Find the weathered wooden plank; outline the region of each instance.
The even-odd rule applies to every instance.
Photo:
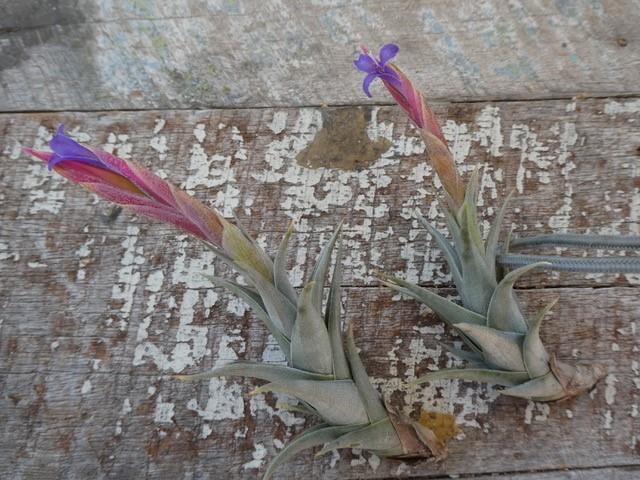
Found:
[[[45,167],[20,154],[20,145],[41,145],[61,120],[72,134],[163,172],[230,216],[233,209],[270,245],[276,245],[290,218],[298,219],[297,252],[292,261],[295,282],[298,286],[338,219],[345,218],[347,243],[345,282],[350,285],[375,285],[374,273],[381,268],[425,284],[449,285],[440,254],[411,215],[417,207],[444,229],[444,222],[434,201],[439,186],[424,158],[424,145],[396,107],[366,108],[286,109],[40,114],[0,115],[3,184],[2,272],[31,272],[44,278],[61,268],[60,290],[90,284],[97,271],[105,268],[115,276],[125,250],[159,264],[184,256],[184,241],[167,240],[173,230],[143,219],[134,223],[128,212],[109,218],[110,207],[46,171]],[[640,99],[622,101],[604,100],[482,103],[437,105],[437,113],[448,120],[444,126],[456,157],[468,171],[475,162],[485,165],[481,193],[481,212],[488,224],[506,193],[515,187],[517,194],[504,225],[514,225],[515,235],[555,231],[640,234],[640,123],[638,117]],[[638,276],[532,274],[521,281],[520,286],[559,285],[626,285],[638,283]],[[126,236],[135,247],[122,244]]]
[[[281,471],[281,478],[345,478],[463,474],[638,465],[638,413],[639,386],[637,317],[640,310],[635,276],[586,278],[582,276],[530,277],[527,286],[589,285],[608,288],[552,288],[521,292],[530,312],[556,294],[562,299],[542,331],[549,346],[563,358],[575,356],[608,364],[611,376],[590,396],[550,407],[500,398],[491,390],[453,382],[399,394],[399,382],[451,361],[435,341],[448,335],[432,317],[422,315],[413,301],[398,301],[385,289],[371,288],[373,271],[384,267],[429,285],[448,285],[438,253],[409,218],[414,207],[427,205],[426,215],[438,219],[431,206],[436,192],[416,134],[396,108],[278,109],[0,115],[1,188],[0,271],[1,285],[0,406],[0,477],[136,478],[211,477],[228,467],[230,479],[254,476],[281,443],[302,429],[305,420],[277,409],[274,396],[246,398],[252,383],[234,380],[182,385],[167,376],[177,371],[200,371],[222,360],[238,356],[276,362],[279,356],[263,330],[236,300],[210,287],[200,274],[221,268],[207,252],[165,227],[123,214],[111,215],[110,207],[47,173],[45,167],[20,155],[20,145],[42,145],[57,123],[64,120],[72,134],[162,171],[229,215],[235,208],[262,240],[273,246],[290,218],[300,218],[292,264],[296,286],[307,273],[319,244],[324,243],[338,218],[346,217],[347,254],[345,260],[347,293],[344,303],[371,373],[390,401],[416,409],[423,405],[456,414],[465,436],[451,445],[451,456],[444,464],[380,462],[370,455],[344,452],[338,462],[305,455]],[[523,193],[508,218],[518,234],[533,230],[560,231],[573,226],[600,232],[639,233],[638,99],[604,100],[445,104],[437,106],[458,161],[475,159],[489,167],[483,178],[482,201],[488,220],[504,193],[514,187]]]
[[[433,98],[455,100],[470,99],[570,97],[579,94],[594,96],[638,93],[640,3],[636,0],[517,1],[485,0],[473,3],[461,0],[404,2],[399,0],[380,2],[287,1],[269,2],[248,0],[235,2],[150,1],[122,2],[110,0],[58,1],[25,0],[4,5],[0,28],[0,110],[138,109],[249,106],[290,106],[362,103],[361,76],[351,66],[358,44],[366,42],[375,48],[392,40],[402,45],[402,63],[428,91]]]
[[[509,475],[508,479],[515,480],[599,480],[603,479],[610,480],[632,480],[638,478],[640,471],[636,466],[629,468],[610,468],[582,470],[564,471],[540,472],[534,472],[521,474]],[[478,478],[497,479],[504,478],[504,475],[487,476]]]
[[[246,396],[256,383],[234,379],[189,384],[179,383],[168,376],[167,365],[185,362],[188,371],[201,371],[223,360],[239,357],[278,362],[279,355],[255,320],[226,295],[220,294],[208,315],[197,308],[193,319],[186,318],[190,294],[195,291],[202,302],[206,290],[190,288],[181,282],[176,289],[147,289],[135,298],[131,321],[124,325],[107,320],[120,312],[108,299],[111,286],[97,281],[93,290],[95,314],[86,314],[81,306],[68,303],[64,331],[51,311],[60,311],[56,297],[38,299],[39,289],[27,274],[13,280],[24,294],[4,302],[0,353],[2,359],[0,413],[0,476],[14,478],[171,478],[176,477],[211,478],[224,469],[230,479],[253,477],[281,445],[304,427],[304,418],[279,410],[273,396]],[[637,440],[640,430],[637,414],[640,380],[636,353],[640,345],[636,325],[640,302],[635,288],[567,289],[528,290],[521,293],[529,313],[558,294],[561,300],[542,330],[547,346],[565,360],[575,356],[607,364],[611,374],[593,393],[565,403],[545,405],[498,397],[495,391],[468,383],[451,382],[400,392],[401,383],[437,366],[450,365],[451,359],[436,342],[451,339],[433,315],[424,315],[413,301],[395,300],[386,288],[347,288],[343,306],[353,324],[367,367],[388,400],[409,410],[423,407],[455,414],[464,434],[450,444],[450,456],[444,463],[381,461],[368,454],[341,452],[340,457],[316,459],[309,452],[281,470],[277,478],[378,478],[561,469],[640,465]],[[144,263],[141,274],[151,286],[156,269]],[[149,304],[156,308],[147,318],[144,313]]]

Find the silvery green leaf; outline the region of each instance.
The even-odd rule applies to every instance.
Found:
[[[277,289],[290,300],[293,304],[297,304],[297,294],[289,280],[286,269],[286,265],[289,240],[293,232],[293,225],[291,222],[281,242],[274,261],[274,283]]]
[[[471,211],[472,207],[465,202],[461,208],[461,237],[463,245],[461,255],[463,282],[463,287],[459,292],[466,307],[480,314],[485,314],[496,286],[496,282],[485,261],[483,246],[478,246],[475,238],[478,228],[473,222]]]
[[[509,331],[523,334],[527,332],[527,324],[521,312],[520,308],[513,292],[513,287],[517,279],[521,276],[534,268],[546,265],[543,261],[518,268],[508,273],[497,286],[490,302],[487,316],[488,326],[494,328],[505,331]]]
[[[335,266],[333,271],[332,280],[325,312],[325,321],[329,335],[333,359],[333,368],[336,379],[346,379],[351,378],[351,376],[344,350],[341,327],[341,293],[342,271],[342,244],[340,243],[338,247]]]
[[[280,410],[293,412],[294,413],[300,413],[306,415],[318,415],[316,411],[312,408],[303,402],[300,401],[296,404],[283,403],[277,402],[275,407]]]
[[[240,220],[237,216],[235,211],[232,211],[232,215],[234,220],[235,225],[245,237],[246,239],[258,248],[262,249],[248,232],[241,221]]]
[[[417,211],[417,218],[419,222],[435,240],[438,246],[442,251],[446,259],[453,278],[457,286],[462,286],[462,278],[460,260],[457,253],[449,241]]]
[[[480,169],[479,165],[476,165],[473,170],[465,192],[465,198],[463,204],[463,208],[465,204],[468,210],[466,214],[468,216],[467,227],[475,245],[482,250],[484,251],[481,233],[479,229],[477,217],[477,210],[479,191],[479,179]],[[459,222],[461,225],[464,221],[464,217],[465,213],[462,207],[458,212]]]
[[[290,338],[297,312],[296,308],[275,286],[272,282],[268,280],[260,274],[253,273],[248,275],[247,281],[251,283],[258,292],[267,311],[272,321],[285,337]]]
[[[479,346],[482,351],[485,362],[495,368],[514,371],[526,371],[522,356],[522,349],[523,335],[511,332],[505,332],[487,327],[464,323],[456,324],[456,328],[460,330],[473,340],[473,342]]]
[[[369,420],[357,388],[354,382],[350,380],[318,381],[304,380],[292,380],[285,383],[269,383],[254,390],[253,394],[269,391],[281,392],[295,397],[307,403],[328,423],[335,425],[367,424]]]
[[[312,302],[314,283],[310,282],[303,288],[298,301],[297,315],[291,336],[291,360],[294,367],[323,374],[333,374],[332,348],[330,338],[323,318]]]
[[[370,381],[368,375],[360,358],[353,336],[352,325],[349,325],[347,330],[346,339],[346,353],[350,368],[352,378],[356,385],[363,403],[364,408],[371,422],[375,422],[387,417],[387,412],[380,398],[379,394]]]
[[[269,465],[263,477],[263,480],[269,480],[273,475],[276,469],[281,465],[303,450],[327,443],[350,431],[357,427],[349,426],[330,426],[326,424],[320,424],[309,429],[301,434],[286,445],[274,458]]]
[[[216,256],[222,260],[233,269],[237,269],[235,263],[233,260],[225,251],[213,244],[205,241],[203,242],[209,249],[213,251]]]
[[[264,322],[268,329],[283,351],[288,360],[290,356],[290,341],[282,332],[282,326],[273,322],[272,317],[268,314],[260,296],[255,290],[250,287],[241,285],[235,282],[214,276],[206,275],[204,276],[214,284],[224,288],[237,295],[250,306],[253,312]]]
[[[358,448],[372,451],[389,450],[395,450],[400,444],[400,440],[388,416],[383,419],[349,432],[326,444],[315,456],[320,456],[334,449],[349,448]]]
[[[444,321],[451,326],[461,323],[470,323],[478,325],[486,325],[486,318],[479,314],[467,309],[428,290],[396,277],[387,279],[380,279],[382,283],[425,304],[439,316]]]
[[[549,372],[543,376],[535,378],[521,384],[501,391],[500,394],[537,401],[551,401],[560,399],[566,396],[564,389],[553,374],[553,372]]]
[[[459,255],[463,248],[462,238],[461,236],[460,227],[455,214],[452,209],[448,205],[444,204],[440,201],[439,203],[441,212],[443,212],[448,229],[453,241],[454,249],[457,253],[459,259]]]
[[[480,315],[434,293],[398,278],[389,278],[389,280],[381,279],[381,283],[401,293],[411,297],[423,303],[433,310],[444,322],[451,326],[461,322],[474,323],[484,325],[486,324],[486,319]],[[470,340],[464,333],[460,333],[461,338],[463,339],[466,345],[476,353],[481,353],[481,349]]]
[[[413,381],[412,383],[420,384],[442,379],[456,379],[486,383],[504,386],[512,386],[517,385],[528,380],[529,377],[526,371],[507,371],[488,369],[465,368],[463,369],[445,369],[431,372]]]
[[[504,201],[495,218],[487,237],[485,255],[487,264],[493,276],[495,276],[496,260],[496,256],[498,252],[499,245],[498,244],[499,237],[507,206],[515,190],[512,190]]]
[[[557,302],[559,298],[556,298],[545,307],[543,308],[529,325],[529,330],[525,336],[523,344],[523,359],[528,372],[531,378],[539,377],[545,375],[550,371],[549,362],[549,356],[540,338],[540,327],[544,317]]]
[[[314,267],[310,277],[310,282],[314,282],[314,286],[312,294],[312,304],[318,311],[322,311],[322,298],[323,288],[325,284],[328,270],[330,264],[332,252],[335,244],[340,234],[342,226],[342,222],[340,222],[330,240],[323,248]]]
[[[222,248],[238,267],[244,269],[243,276],[246,273],[253,277],[261,276],[272,281],[273,275],[273,263],[271,259],[258,244],[239,228],[233,224],[227,223],[222,234]]]
[[[276,382],[285,383],[291,380],[314,380],[318,381],[333,380],[333,375],[323,375],[305,371],[281,365],[267,364],[249,361],[236,361],[216,368],[208,372],[191,375],[179,375],[175,377],[183,380],[192,381],[224,376],[237,376],[255,378],[271,382]]]

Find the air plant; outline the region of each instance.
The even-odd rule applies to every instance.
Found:
[[[444,457],[446,438],[440,438],[423,422],[416,422],[394,411],[383,403],[371,383],[360,358],[354,341],[351,324],[343,336],[341,328],[341,248],[338,247],[327,300],[322,314],[322,294],[334,247],[339,241],[339,227],[321,252],[309,279],[299,294],[295,291],[288,280],[285,268],[289,238],[292,232],[292,227],[285,234],[274,260],[273,276],[268,288],[258,292],[255,284],[248,288],[218,277],[210,277],[215,284],[225,287],[245,300],[264,323],[279,344],[287,359],[287,366],[264,364],[248,361],[236,361],[202,374],[178,376],[184,380],[198,380],[222,376],[238,376],[255,378],[270,382],[254,390],[252,394],[270,391],[283,393],[294,397],[299,403],[292,408],[320,417],[321,423],[303,433],[287,445],[271,462],[263,478],[269,479],[277,467],[302,450],[324,444],[317,456],[339,448],[357,448],[371,451],[381,457],[410,458],[435,456]],[[243,269],[232,263],[234,268],[244,274]]]
[[[583,258],[512,254],[508,253],[509,239],[501,248],[499,237],[510,194],[498,212],[485,241],[480,230],[476,210],[478,191],[478,168],[474,171],[467,187],[463,185],[445,138],[435,116],[420,93],[405,74],[389,60],[399,52],[396,45],[385,45],[380,52],[380,59],[374,58],[364,46],[354,66],[367,74],[362,88],[368,96],[370,82],[379,77],[387,89],[407,114],[424,140],[428,159],[441,180],[445,191],[442,208],[453,244],[419,214],[418,220],[432,237],[444,255],[461,300],[461,305],[402,279],[382,275],[382,283],[425,304],[458,333],[468,350],[449,348],[455,355],[469,363],[469,368],[448,369],[431,372],[414,382],[423,383],[442,378],[464,379],[503,386],[500,394],[540,401],[559,400],[577,395],[592,388],[606,373],[604,366],[564,363],[546,350],[540,337],[540,328],[543,319],[557,300],[553,301],[532,318],[527,319],[522,312],[513,288],[517,279],[533,269],[543,267],[563,270],[628,272],[640,270],[640,259],[631,257]],[[640,248],[640,239],[635,237],[584,236],[574,235],[548,235],[516,240],[513,244],[519,246],[549,244],[557,246],[576,245],[589,247]],[[503,276],[501,267],[519,267]]]
[[[281,392],[296,398],[299,404],[293,407],[320,418],[322,422],[304,432],[285,447],[269,465],[263,478],[269,478],[277,467],[302,450],[325,444],[318,455],[338,448],[359,448],[369,450],[380,456],[401,458],[444,457],[447,436],[430,430],[428,416],[416,422],[394,411],[383,403],[369,379],[358,353],[350,326],[343,335],[341,324],[341,257],[339,247],[324,313],[322,307],[323,288],[328,274],[333,249],[339,242],[340,226],[321,253],[308,281],[301,292],[297,292],[288,279],[285,267],[292,228],[287,231],[274,258],[270,258],[239,224],[235,225],[188,194],[134,163],[101,151],[84,147],[65,135],[61,125],[50,143],[52,152],[24,149],[30,154],[46,162],[51,169],[112,202],[129,208],[135,212],[176,226],[201,241],[244,278],[246,285],[213,276],[211,282],[225,288],[245,301],[264,323],[279,345],[288,361],[286,366],[238,360],[206,373],[179,377],[184,380],[196,380],[218,376],[239,376],[255,378],[269,382],[254,392]]]

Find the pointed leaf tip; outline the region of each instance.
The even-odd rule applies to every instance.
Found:
[[[492,296],[489,304],[487,316],[488,326],[497,330],[513,332],[524,334],[528,331],[527,322],[526,322],[513,292],[514,285],[518,278],[531,270],[548,264],[546,262],[539,262],[521,267],[508,273],[500,282],[497,286]]]

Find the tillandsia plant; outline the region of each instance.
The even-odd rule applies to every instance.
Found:
[[[322,296],[334,246],[339,243],[339,228],[322,251],[309,279],[299,294],[289,281],[285,268],[291,228],[286,233],[273,259],[239,225],[235,225],[191,196],[131,161],[122,159],[105,152],[84,147],[65,135],[61,125],[50,143],[51,152],[24,149],[30,154],[46,162],[49,168],[110,201],[129,208],[135,212],[176,226],[200,240],[245,279],[247,285],[211,276],[212,283],[227,289],[242,298],[265,324],[281,348],[287,360],[287,366],[237,361],[200,375],[179,376],[183,379],[195,380],[217,376],[239,376],[256,378],[270,382],[255,391],[281,392],[296,398],[300,404],[294,407],[320,417],[321,423],[307,430],[285,447],[270,464],[263,478],[269,478],[278,466],[301,450],[325,444],[319,454],[338,448],[359,448],[369,450],[380,456],[406,458],[444,456],[446,437],[436,434],[428,426],[428,417],[417,422],[395,412],[383,403],[369,379],[358,354],[350,326],[344,336],[341,327],[341,265],[339,252],[333,271],[329,293],[323,313]]]
[[[367,74],[362,88],[369,97],[369,84],[378,77],[419,131],[425,143],[427,157],[441,181],[445,190],[442,208],[453,243],[446,239],[437,229],[418,214],[418,220],[433,238],[444,255],[461,300],[461,305],[402,279],[382,276],[382,283],[425,304],[460,335],[468,351],[447,347],[460,358],[469,362],[469,368],[449,369],[432,372],[416,380],[419,384],[442,378],[454,378],[490,383],[504,387],[502,394],[539,401],[549,401],[569,398],[591,389],[606,372],[602,365],[569,364],[559,360],[545,349],[540,337],[541,322],[556,301],[551,303],[531,319],[525,319],[513,289],[517,279],[534,268],[547,267],[565,270],[629,272],[640,270],[640,259],[628,257],[596,258],[572,258],[549,256],[508,254],[509,239],[500,247],[499,236],[509,194],[484,240],[481,233],[476,210],[478,191],[478,168],[474,171],[465,189],[444,136],[436,118],[422,95],[403,72],[390,61],[399,51],[395,44],[383,46],[377,59],[364,47],[354,66]],[[521,246],[548,244],[559,246],[574,245],[620,248],[640,248],[640,239],[635,237],[586,236],[574,235],[548,235],[522,239],[513,243]],[[501,278],[501,266],[519,266]]]

